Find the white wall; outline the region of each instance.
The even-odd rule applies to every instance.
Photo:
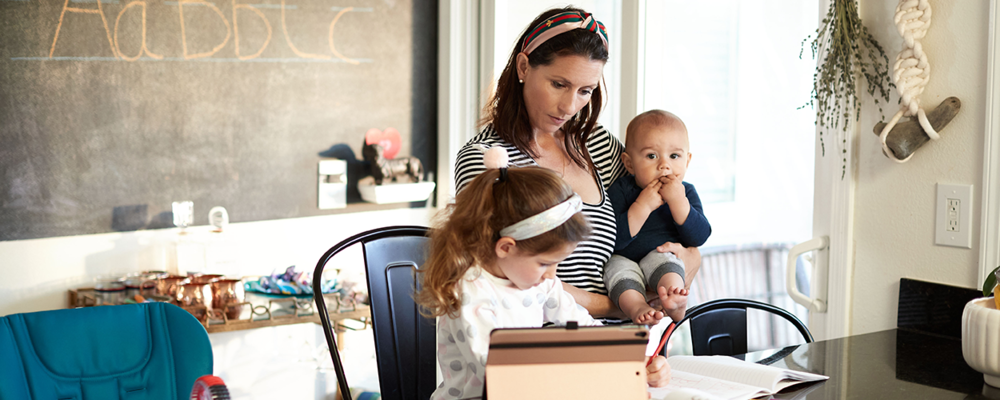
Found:
[[[931,26],[922,44],[931,65],[930,80],[921,98],[922,106],[929,111],[950,95],[961,99],[963,109],[941,133],[941,139],[922,146],[908,163],[898,164],[882,155],[878,139],[872,132],[873,127],[882,117],[869,98],[865,98],[858,137],[857,182],[855,194],[853,296],[851,308],[851,335],[896,328],[899,280],[904,277],[970,288],[978,287],[979,238],[982,210],[980,206],[985,122],[986,75],[990,5],[988,1],[934,1]],[[936,183],[974,184],[972,215],[972,250],[934,245]],[[861,14],[864,24],[888,53],[891,64],[902,45],[902,39],[893,24],[896,1],[862,1]],[[886,121],[898,110],[892,105],[885,112]],[[894,104],[899,94],[895,94],[890,104]]]

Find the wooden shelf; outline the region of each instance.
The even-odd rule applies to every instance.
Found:
[[[249,319],[235,320],[225,319],[221,320],[215,319],[201,320],[208,333],[227,332],[249,329],[304,323],[321,323],[319,315],[313,308],[308,311],[296,313],[275,311],[269,315],[253,313]],[[331,321],[335,326],[338,321],[350,319],[363,321],[367,322],[370,318],[370,306],[360,305],[355,307],[341,309],[329,312]],[[255,309],[264,307],[257,305]]]
[[[303,298],[286,297],[282,298],[265,299],[267,304],[248,302],[228,306],[239,306],[243,308],[238,313],[242,316],[250,315],[242,319],[228,319],[224,312],[231,310],[215,310],[209,314],[206,306],[200,305],[182,308],[191,313],[202,323],[208,333],[225,332],[304,323],[321,323],[312,298]],[[328,307],[331,321],[335,323],[344,320],[358,320],[368,323],[371,315],[369,306],[350,302],[342,303],[336,294],[324,295]],[[82,288],[69,290],[68,304],[69,308],[94,306],[93,288]],[[254,298],[262,299],[258,296]]]

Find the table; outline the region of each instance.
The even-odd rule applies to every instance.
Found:
[[[773,397],[784,399],[806,399],[811,400],[836,399],[1000,399],[1000,389],[985,385],[982,374],[967,365],[962,355],[961,340],[953,337],[905,329],[893,329],[884,331],[810,343],[781,349],[755,352],[744,355],[746,360],[797,370],[822,374],[831,377],[828,381],[806,384],[787,389]]]

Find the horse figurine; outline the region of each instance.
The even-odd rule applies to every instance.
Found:
[[[367,144],[363,147],[362,152],[363,158],[371,165],[371,173],[377,186],[386,181],[397,182],[421,182],[423,179],[423,168],[420,160],[415,157],[402,157],[390,160],[384,157],[384,150],[382,146],[377,144]],[[399,177],[408,176],[408,181],[400,181]]]

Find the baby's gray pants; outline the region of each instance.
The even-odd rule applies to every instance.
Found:
[[[623,256],[615,254],[610,259],[604,270],[604,278],[605,284],[609,291],[609,295],[613,302],[620,307],[618,301],[621,294],[630,289],[636,290],[645,295],[647,287],[655,289],[661,277],[667,273],[673,272],[679,274],[683,280],[685,275],[683,261],[673,253],[661,253],[654,249],[640,260],[638,264]]]

